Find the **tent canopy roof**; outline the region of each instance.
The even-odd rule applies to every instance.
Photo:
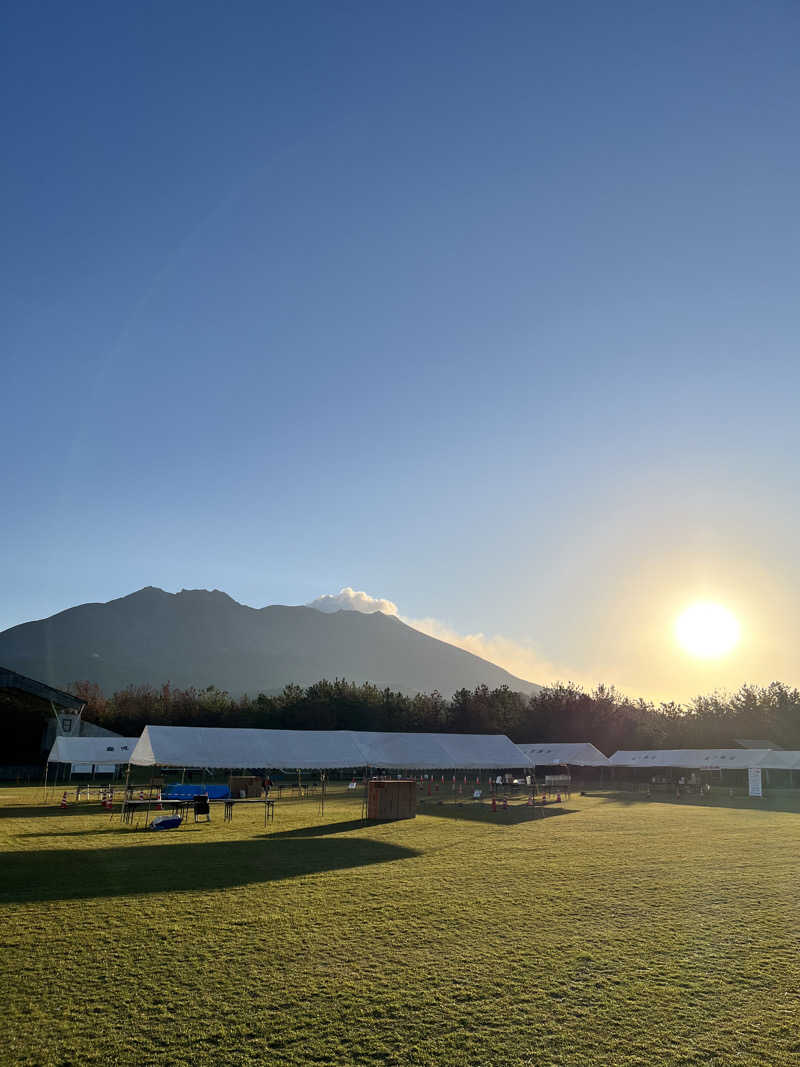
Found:
[[[782,769],[800,768],[800,752],[776,751],[765,749],[738,749],[706,749],[617,751],[609,760],[609,765],[624,767],[706,769],[745,769],[749,768]]]
[[[265,730],[257,729],[146,726],[131,758],[134,765],[152,766],[227,768],[250,767],[307,769],[342,769],[359,767],[421,769],[513,768],[530,766],[529,759],[504,735],[474,735],[340,731]]]
[[[355,742],[364,754],[363,764],[374,768],[441,769],[509,769],[529,766],[529,759],[504,735],[354,732]]]
[[[579,743],[553,743],[540,742],[517,744],[519,748],[525,753],[534,764],[545,765],[563,764],[577,766],[605,766],[609,762],[606,756],[592,744],[587,742]]]
[[[76,763],[102,765],[121,765],[129,762],[139,739],[122,737],[68,737],[62,736],[56,738],[48,756],[48,763]]]

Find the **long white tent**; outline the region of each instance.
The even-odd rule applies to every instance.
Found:
[[[516,746],[536,765],[544,766],[561,764],[582,767],[594,767],[607,766],[609,762],[608,758],[591,743],[521,743]]]
[[[61,736],[56,738],[47,758],[47,763],[57,763],[100,766],[112,766],[128,764],[138,742],[139,738],[105,736],[97,737],[69,737]]]
[[[800,769],[800,752],[780,750],[738,748],[734,749],[703,749],[618,751],[609,758],[609,765],[617,767],[662,769],[670,767],[699,770],[727,770],[756,768],[767,769]]]
[[[145,766],[220,768],[256,767],[307,770],[370,767],[378,769],[505,769],[530,767],[530,760],[504,735],[476,735],[405,733],[376,733],[352,731],[315,731],[153,726],[146,726],[131,757],[131,764]]]
[[[362,732],[354,732],[354,740],[363,753],[362,765],[382,769],[411,769],[422,770],[445,769],[498,769],[527,768],[531,763],[518,746],[514,744],[504,735]]]
[[[349,731],[314,731],[155,726],[146,726],[131,758],[131,764],[147,766],[219,768],[245,768],[338,769],[362,766],[364,762],[362,754]]]

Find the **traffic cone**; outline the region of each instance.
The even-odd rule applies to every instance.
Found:
[[[65,791],[62,795],[60,806],[62,809],[66,809],[68,805],[67,802],[67,792]]]
[[[557,795],[556,802],[558,803],[562,803],[562,798],[560,793],[558,794]]]
[[[159,790],[157,799],[156,810],[162,811],[163,809],[161,791]]]
[[[503,809],[504,811],[508,810],[508,802],[507,798],[503,798]]]
[[[533,795],[529,793],[527,801],[527,806],[533,806],[534,801],[533,800]]]
[[[492,801],[491,808],[492,812],[496,812],[497,809],[496,804],[496,799],[494,795],[492,797]]]

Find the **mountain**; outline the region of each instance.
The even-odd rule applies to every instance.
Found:
[[[491,688],[503,685],[526,693],[539,688],[472,654],[418,632],[393,616],[344,611],[327,614],[308,607],[275,605],[257,609],[240,604],[221,591],[185,590],[173,595],[155,587],[148,587],[107,603],[85,603],[39,621],[22,624],[0,632],[0,662],[21,673],[62,688],[80,679],[95,682],[108,694],[132,684],[171,684],[180,688],[216,686],[235,695],[277,692],[288,683],[307,685],[324,678],[344,677],[355,682],[366,681],[408,693],[439,691],[448,697],[459,688],[486,684]]]

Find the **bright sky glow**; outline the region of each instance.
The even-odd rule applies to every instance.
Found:
[[[797,190],[800,185],[800,4],[575,2],[301,3],[13,3],[4,5],[0,68],[6,144],[0,205],[0,342],[7,402],[0,425],[3,477],[1,629],[143,587],[222,589],[246,605],[297,604],[362,592],[533,681],[609,682],[634,695],[686,700],[703,691],[778,680],[800,685],[800,529]],[[697,600],[736,604],[747,634],[735,656],[680,655],[665,623]]]
[[[719,603],[700,602],[690,606],[676,619],[675,630],[677,639],[682,648],[691,655],[703,659],[714,659],[728,654],[739,642],[741,634],[740,624],[733,614]]]

